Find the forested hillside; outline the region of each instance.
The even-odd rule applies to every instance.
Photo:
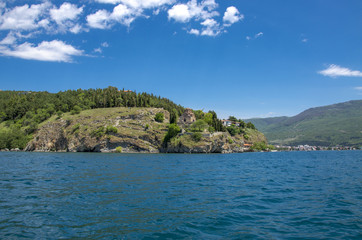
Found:
[[[179,115],[183,113],[184,109],[183,107],[174,103],[168,99],[159,97],[152,94],[120,90],[115,87],[110,87],[103,89],[91,89],[85,90],[81,89],[75,90],[69,90],[62,92],[55,93],[43,92],[17,91],[0,91],[0,148],[13,148],[15,147],[24,148],[26,144],[32,137],[32,133],[38,129],[38,125],[56,114],[60,117],[63,113],[68,112],[76,114],[83,110],[101,108],[124,107],[149,107],[162,108],[166,110],[170,113],[170,123],[176,122]]]
[[[338,145],[349,146],[362,146],[362,100],[356,100],[352,101],[314,108],[309,109],[293,117],[279,117],[271,118],[249,119],[258,129],[264,133],[269,141],[274,144],[278,144],[295,145],[304,144],[324,146],[334,146]]]
[[[115,87],[109,87],[105,89],[71,90],[56,93],[42,92],[18,91],[0,91],[0,149],[9,148],[7,149],[18,148],[23,149],[26,145],[33,137],[33,133],[37,131],[44,122],[54,116],[60,119],[65,113],[73,115],[78,115],[81,111],[102,108],[114,108],[118,107],[135,108],[160,108],[166,110],[169,114],[168,123],[177,123],[178,118],[184,111],[184,107],[176,104],[168,99],[146,93],[139,93],[131,91],[120,90]],[[210,111],[204,116],[202,111],[199,110],[194,112],[200,115],[200,122],[205,117],[213,131],[226,131],[221,122],[214,111]]]

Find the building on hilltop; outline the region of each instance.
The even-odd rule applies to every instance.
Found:
[[[194,114],[192,109],[188,108],[186,108],[184,112],[180,117],[178,121],[178,124],[183,125],[191,124],[192,123],[196,121],[196,119],[195,114]]]

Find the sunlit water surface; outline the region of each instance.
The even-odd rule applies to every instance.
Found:
[[[20,239],[24,238],[53,239],[83,238],[100,239],[362,239],[362,151],[328,152],[253,153],[239,154],[191,155],[156,154],[152,155],[144,154],[48,153],[0,153],[0,239]]]

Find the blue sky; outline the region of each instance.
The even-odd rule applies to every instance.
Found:
[[[56,92],[69,89],[103,88],[110,86],[151,93],[168,98],[181,105],[195,109],[215,110],[221,118],[231,115],[241,118],[294,115],[308,108],[362,98],[362,0],[297,0],[293,1],[277,0],[188,0],[102,0],[50,1],[0,0],[0,90],[27,90]]]

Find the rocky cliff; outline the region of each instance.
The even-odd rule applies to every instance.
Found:
[[[249,134],[253,139],[246,140],[241,136],[231,137],[229,133],[225,132],[219,132],[211,134],[205,132],[201,134],[201,138],[196,141],[193,137],[193,133],[184,132],[175,137],[165,146],[163,143],[163,139],[168,129],[169,113],[163,109],[155,108],[108,108],[102,109],[86,110],[77,115],[65,114],[61,117],[53,117],[41,125],[35,135],[34,139],[27,144],[26,151],[46,151],[85,152],[114,152],[116,151],[126,153],[157,153],[161,152],[168,153],[223,153],[242,152],[248,150],[243,144],[255,141],[266,141],[265,136],[256,131],[255,133]],[[155,121],[155,115],[161,111],[165,117],[164,122],[159,122]]]

